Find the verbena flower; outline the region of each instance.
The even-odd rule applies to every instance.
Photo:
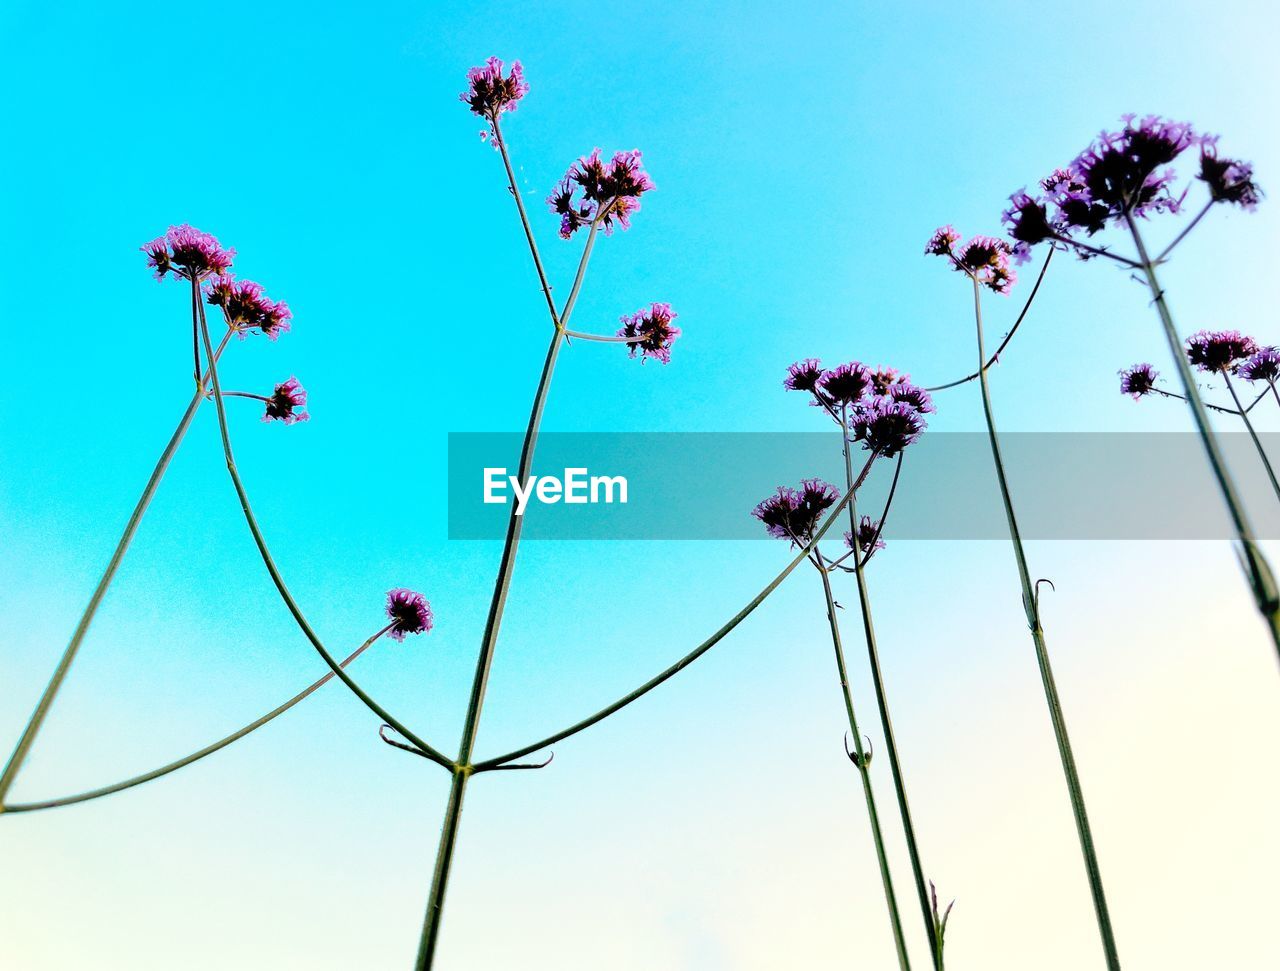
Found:
[[[633,358],[640,352],[642,363],[648,358],[656,359],[665,364],[669,363],[671,348],[675,340],[681,336],[681,329],[672,325],[672,321],[678,316],[667,303],[654,303],[647,309],[642,309],[630,316],[620,317],[623,326],[616,334],[621,337],[634,338],[643,335],[643,339],[629,343],[629,356]]]
[[[1158,373],[1150,363],[1139,363],[1119,372],[1121,393],[1128,395],[1137,400],[1150,393],[1153,389]]]
[[[903,379],[889,386],[886,392],[887,396],[893,400],[907,404],[924,414],[935,413],[936,408],[928,391],[921,387],[914,385]]]
[[[864,448],[874,451],[887,458],[893,457],[918,439],[927,426],[924,416],[912,405],[886,397],[878,397],[857,406],[850,424],[855,439],[863,442]]]
[[[960,235],[950,224],[937,229],[926,245],[925,255],[951,255],[955,246],[961,239]]]
[[[839,500],[840,494],[836,488],[820,479],[804,479],[799,490],[783,486],[778,487],[777,492],[758,504],[751,514],[763,523],[770,536],[791,541],[792,545],[809,545],[823,513]]]
[[[825,373],[818,359],[805,359],[792,364],[788,368],[788,375],[783,383],[785,390],[796,391],[814,392]]]
[[[1029,195],[1024,188],[1010,196],[1011,207],[1002,214],[1002,221],[1014,243],[1012,254],[1016,263],[1021,264],[1028,261],[1032,246],[1054,237],[1054,231],[1048,219],[1047,207],[1044,202]]]
[[[285,302],[275,302],[266,297],[260,284],[247,280],[237,281],[232,276],[224,274],[215,278],[205,286],[205,294],[208,304],[222,308],[227,325],[235,328],[243,339],[248,330],[257,328],[271,340],[276,340],[280,333],[290,330],[292,314]]]
[[[387,632],[388,636],[402,643],[407,634],[428,633],[434,625],[434,617],[428,601],[422,594],[403,588],[397,588],[389,591],[387,595],[386,614],[393,623],[391,629]]]
[[[850,362],[823,372],[818,382],[817,391],[826,401],[838,406],[846,406],[854,404],[864,398],[872,386],[873,376],[870,369],[858,362]]]
[[[1000,239],[979,235],[973,237],[957,250],[960,237],[949,225],[937,230],[926,246],[925,254],[945,256],[955,270],[964,272],[997,293],[1008,294],[1016,280],[1016,273],[1010,264],[1010,257],[1013,251],[1009,244]]]
[[[640,197],[656,187],[643,168],[640,151],[618,152],[606,163],[597,148],[573,164],[547,200],[550,210],[561,217],[560,235],[567,240],[579,229],[599,219],[607,235],[612,233],[615,221],[623,230],[630,228],[630,217],[640,209]]]
[[[235,254],[234,248],[223,248],[215,236],[196,229],[187,224],[170,227],[164,235],[145,244],[140,248],[148,255],[148,265],[155,273],[157,279],[163,279],[168,272],[180,277],[203,279],[210,275],[224,273],[232,264]]]
[[[468,87],[459,97],[461,101],[467,104],[472,112],[490,122],[490,129],[480,137],[496,136],[496,121],[503,112],[514,111],[518,108],[518,102],[529,92],[529,86],[524,78],[522,66],[518,60],[513,62],[509,73],[504,76],[504,62],[496,57],[490,57],[483,66],[471,68],[467,73]]]
[[[1262,193],[1252,178],[1253,174],[1252,165],[1242,161],[1219,157],[1217,149],[1218,136],[1205,136],[1201,141],[1200,172],[1198,178],[1206,183],[1213,201],[1234,204],[1248,211],[1254,211]]]
[[[1210,331],[1201,330],[1186,339],[1186,352],[1190,363],[1203,371],[1213,373],[1234,373],[1239,363],[1257,352],[1258,348],[1253,339],[1234,330]]]
[[[264,422],[279,420],[287,425],[311,419],[309,413],[295,410],[305,406],[307,402],[307,393],[295,377],[291,377],[286,381],[276,385],[273,394],[267,399],[263,418]]]
[[[1273,346],[1268,346],[1259,349],[1240,366],[1238,372],[1245,380],[1251,382],[1262,381],[1273,382],[1280,378],[1280,348]]]
[[[886,366],[877,366],[872,373],[872,390],[875,395],[883,395],[888,394],[893,386],[907,381],[908,377],[899,373],[896,369]]]
[[[878,534],[880,527],[880,523],[865,515],[860,518],[857,534],[857,550],[865,555],[872,551],[885,548],[885,542]],[[845,531],[844,536],[846,547],[854,549],[854,536],[852,531]]]

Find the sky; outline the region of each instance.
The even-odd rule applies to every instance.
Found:
[[[968,373],[975,356],[966,282],[920,252],[937,225],[993,234],[1008,194],[1060,165],[1125,112],[1162,113],[1223,135],[1222,151],[1252,159],[1264,189],[1280,168],[1273,47],[1279,14],[1266,3],[1080,3],[1050,12],[1015,3],[878,5],[680,3],[386,4],[343,10],[292,2],[163,8],[7,1],[0,10],[0,111],[10,147],[0,159],[0,274],[7,324],[0,374],[0,740],[17,739],[191,390],[188,309],[181,285],[153,281],[137,248],[173,223],[190,222],[237,248],[236,270],[294,309],[292,333],[234,344],[219,371],[226,386],[260,392],[295,374],[311,393],[309,424],[261,424],[251,402],[228,402],[238,462],[282,572],[326,644],[342,655],[379,628],[389,587],[423,589],[438,619],[428,637],[379,643],[352,671],[389,708],[446,752],[457,743],[500,544],[447,540],[447,434],[522,429],[547,340],[545,311],[498,159],[457,97],[467,69],[492,54],[522,61],[532,90],[504,128],[556,292],[566,293],[580,245],[559,240],[542,200],[577,155],[639,147],[657,186],[628,231],[599,242],[574,321],[597,333],[655,299],[672,303],[684,332],[667,367],[630,360],[619,347],[576,343],[561,356],[545,419],[548,431],[815,432],[815,413],[780,388],[787,363],[806,356],[894,364],[929,385]],[[440,969],[890,969],[894,960],[856,775],[842,753],[844,721],[817,576],[801,569],[727,640],[672,683],[560,747],[548,770],[480,777],[469,790],[438,962]],[[21,969],[408,968],[416,946],[447,787],[445,773],[381,744],[372,715],[333,685],[247,740],[171,777],[94,803],[0,819],[0,965]],[[1226,542],[1033,542],[1033,574],[1053,579],[1043,610],[1125,968],[1256,967],[1274,948],[1276,661]],[[869,576],[887,680],[926,870],[955,906],[946,947],[951,971],[1100,968],[1091,907],[1006,542],[892,541]],[[11,797],[39,799],[114,781],[186,753],[271,709],[323,672],[264,575],[224,470],[212,409],[200,409]],[[783,566],[786,548],[766,542],[528,542],[521,553],[478,741],[482,758],[543,736],[623,694],[712,633]],[[1146,292],[1111,267],[1060,260],[992,381],[999,423],[1009,431],[1186,431],[1188,416],[1175,404],[1118,395],[1116,370],[1141,359],[1172,372]],[[1280,218],[1269,200],[1254,214],[1213,212],[1163,273],[1180,329],[1234,326],[1276,342],[1274,262]],[[872,762],[915,965],[926,962],[884,758]],[[850,584],[843,618],[860,721],[882,752]],[[940,394],[931,433],[982,429],[976,387]],[[1011,324],[1023,287],[987,304],[992,338]]]

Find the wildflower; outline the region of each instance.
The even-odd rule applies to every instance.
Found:
[[[524,78],[522,66],[519,61],[513,62],[509,74],[503,75],[504,62],[496,57],[490,57],[483,66],[471,68],[467,73],[468,89],[459,95],[460,100],[469,105],[471,112],[490,121],[490,131],[481,135],[496,137],[497,118],[504,112],[516,110],[519,102],[530,89]]]
[[[961,239],[960,235],[950,224],[937,229],[926,245],[925,255],[951,255],[954,247]]]
[[[1055,236],[1054,230],[1049,221],[1045,202],[1031,196],[1023,189],[1010,196],[1011,207],[1002,214],[1002,221],[1008,228],[1008,234],[1015,242],[1011,252],[1016,262],[1020,265],[1029,260],[1031,247]]]
[[[1217,151],[1217,136],[1206,136],[1201,141],[1200,173],[1198,177],[1207,184],[1212,201],[1235,204],[1248,211],[1254,211],[1262,192],[1252,180],[1253,171],[1250,163],[1219,157]]]
[[[1016,281],[1016,274],[1008,262],[1012,249],[1005,241],[992,237],[977,235],[969,240],[954,258],[957,264],[980,283],[1003,295],[1007,295]]]
[[[851,362],[823,372],[818,382],[818,393],[827,401],[835,405],[846,406],[854,404],[863,398],[872,386],[873,376],[870,369],[858,362]]]
[[[1261,380],[1271,383],[1280,378],[1280,348],[1273,346],[1267,346],[1258,350],[1245,362],[1239,366],[1238,372],[1246,381],[1253,382]]]
[[[882,395],[888,394],[894,385],[907,381],[907,376],[900,374],[895,368],[884,366],[878,366],[872,373],[872,384],[873,394]]]
[[[294,376],[286,381],[276,385],[273,394],[266,400],[265,413],[261,421],[281,420],[287,425],[302,421],[308,421],[310,417],[309,413],[294,410],[306,405],[307,393]]]
[[[222,274],[231,266],[236,251],[232,248],[223,248],[215,237],[194,228],[187,224],[171,226],[164,235],[143,245],[140,249],[148,255],[148,266],[155,271],[157,280],[162,279],[169,272],[192,279],[202,279],[213,274]]]
[[[1233,330],[1209,332],[1201,330],[1186,340],[1186,353],[1191,364],[1206,372],[1217,373],[1235,372],[1239,362],[1254,355],[1258,349],[1253,339]]]
[[[929,392],[923,388],[909,383],[904,377],[889,387],[886,393],[888,397],[895,401],[907,404],[922,413],[934,413],[936,409]]]
[[[776,493],[758,504],[752,514],[764,524],[769,535],[773,537],[790,540],[793,545],[809,545],[822,514],[839,499],[840,493],[835,487],[819,479],[803,479],[800,490],[779,486]]]
[[[675,340],[681,336],[681,329],[672,325],[672,321],[678,316],[667,303],[653,303],[648,310],[641,309],[632,315],[620,318],[623,326],[617,333],[621,338],[642,338],[629,343],[629,356],[634,358],[640,350],[642,362],[647,358],[654,358],[665,364],[669,363],[671,347]]]
[[[1081,225],[1092,234],[1107,222],[1122,219],[1126,213],[1138,216],[1164,211],[1178,212],[1182,198],[1173,196],[1169,187],[1175,176],[1172,169],[1157,171],[1161,166],[1167,166],[1197,140],[1190,125],[1152,116],[1144,117],[1135,124],[1134,115],[1124,117],[1125,127],[1117,132],[1104,132],[1072,162],[1070,169],[1073,181],[1079,188],[1068,187],[1064,195],[1076,204],[1070,216],[1073,225]],[[1089,206],[1087,218],[1080,220],[1080,203]],[[1106,212],[1096,211],[1091,207],[1101,207]]]
[[[389,590],[387,597],[386,613],[392,624],[388,632],[388,636],[402,643],[406,635],[430,632],[434,624],[434,618],[429,603],[422,594],[403,588]]]
[[[643,169],[639,150],[616,153],[609,162],[604,162],[598,148],[573,164],[547,200],[550,210],[561,217],[560,235],[567,240],[580,228],[599,222],[607,235],[612,233],[615,221],[623,230],[630,228],[630,217],[640,209],[640,196],[656,187]]]
[[[1120,389],[1122,394],[1130,395],[1135,401],[1152,392],[1158,373],[1150,363],[1140,363],[1119,372],[1121,380]]]
[[[857,550],[865,555],[873,551],[885,548],[885,542],[879,537],[880,523],[865,515],[860,518],[857,534]],[[846,546],[854,550],[854,536],[852,531],[846,531],[844,535]]]
[[[885,397],[880,397],[861,404],[856,408],[851,424],[855,439],[863,442],[865,448],[890,459],[918,439],[927,426],[921,413],[910,404]]]
[[[785,390],[815,392],[824,372],[818,359],[805,359],[788,366],[788,376],[783,382]]]
[[[286,302],[275,302],[264,296],[263,287],[258,283],[246,280],[237,281],[230,275],[224,274],[216,277],[206,285],[204,293],[208,304],[222,308],[227,325],[238,330],[242,338],[247,330],[257,328],[271,340],[277,339],[280,333],[290,330],[291,313]]]

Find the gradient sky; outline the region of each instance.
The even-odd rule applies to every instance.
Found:
[[[1264,187],[1280,181],[1273,42],[1280,17],[1269,3],[885,5],[383,4],[343,13],[297,2],[156,8],[7,1],[0,10],[0,83],[8,148],[0,157],[0,273],[6,322],[0,386],[0,739],[15,739],[60,653],[142,485],[191,392],[184,290],[150,280],[137,247],[173,223],[189,221],[238,248],[237,270],[294,307],[294,333],[233,346],[221,371],[225,385],[259,391],[295,373],[312,393],[309,425],[261,425],[248,402],[230,402],[238,460],[276,556],[302,606],[336,654],[377,630],[389,586],[424,589],[439,620],[430,638],[379,644],[354,672],[385,704],[447,752],[456,745],[499,546],[445,540],[446,433],[522,428],[546,339],[544,310],[496,157],[457,98],[466,69],[490,54],[523,59],[532,91],[506,128],[549,269],[564,294],[579,246],[560,242],[540,201],[577,154],[639,147],[658,186],[629,231],[601,241],[574,324],[595,331],[655,299],[673,303],[685,332],[668,367],[640,365],[608,345],[573,345],[557,372],[545,427],[562,431],[810,431],[816,415],[779,388],[785,364],[803,355],[893,363],[930,384],[967,372],[974,354],[965,282],[919,252],[937,224],[994,233],[1007,194],[1059,165],[1125,111],[1164,113],[1224,134],[1223,151],[1253,159]],[[856,776],[840,750],[844,723],[816,577],[802,570],[733,636],[675,682],[558,751],[552,769],[482,778],[470,789],[438,966],[445,969],[889,969],[893,956]],[[244,742],[165,780],[93,804],[0,821],[0,965],[20,969],[407,968],[416,945],[447,783],[444,773],[382,745],[366,709],[334,687]],[[1032,571],[1056,582],[1043,608],[1126,969],[1257,968],[1274,950],[1276,664],[1226,543],[1033,543]],[[955,906],[947,953],[951,971],[1100,967],[1091,910],[1007,543],[893,543],[872,570],[877,626],[926,868]],[[322,666],[280,606],[245,530],[223,467],[211,408],[203,410],[171,469],[12,797],[31,800],[107,783],[185,753],[261,714],[318,676]],[[482,757],[542,736],[622,694],[711,633],[778,570],[781,544],[563,542],[523,547],[478,743]],[[1116,369],[1143,358],[1169,369],[1146,293],[1109,267],[1061,261],[992,384],[1006,430],[1184,430],[1188,417],[1171,402],[1133,403],[1116,393]],[[1165,279],[1181,327],[1239,326],[1275,343],[1276,206],[1215,215],[1187,242]],[[982,427],[973,385],[940,397],[935,431]],[[869,731],[876,721],[853,611],[845,617],[856,699]],[[916,965],[926,961],[901,852],[894,858]],[[989,302],[993,337],[1009,325],[1017,300]],[[873,766],[885,809],[893,797],[885,759]]]

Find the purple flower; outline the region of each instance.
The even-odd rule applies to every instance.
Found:
[[[1024,264],[1030,257],[1031,247],[1054,236],[1054,231],[1048,219],[1047,208],[1043,201],[1029,195],[1023,188],[1010,197],[1011,207],[1002,214],[1002,222],[1007,228],[1008,234],[1016,242],[1011,252],[1017,264]]]
[[[886,366],[877,366],[872,373],[872,390],[875,395],[886,395],[895,384],[907,382],[908,377],[899,373],[896,369]]]
[[[1280,348],[1273,346],[1267,346],[1259,349],[1245,362],[1239,366],[1238,372],[1246,381],[1253,382],[1261,380],[1271,383],[1280,378]]]
[[[926,245],[925,255],[951,255],[954,247],[961,239],[960,235],[950,224],[937,229]]]
[[[388,636],[401,643],[408,634],[428,633],[435,623],[429,603],[422,594],[403,588],[397,588],[389,591],[387,595],[386,614],[393,624],[387,632]]]
[[[599,220],[608,236],[612,233],[615,221],[624,230],[630,228],[630,217],[640,209],[640,196],[656,188],[642,166],[640,151],[618,152],[606,163],[597,147],[590,155],[579,158],[547,199],[551,211],[561,217],[560,235],[567,240],[579,229]]]
[[[918,439],[927,426],[923,416],[913,405],[886,397],[879,397],[860,404],[856,409],[850,425],[856,440],[863,441],[864,447],[890,459]]]
[[[1104,132],[1071,163],[1072,179],[1083,188],[1069,193],[1080,197],[1076,201],[1105,209],[1105,213],[1091,213],[1083,221],[1071,223],[1087,229],[1091,234],[1100,228],[1098,216],[1102,216],[1101,223],[1122,219],[1126,212],[1138,216],[1164,211],[1177,212],[1182,199],[1173,197],[1169,187],[1175,176],[1171,169],[1157,170],[1171,163],[1197,140],[1190,125],[1165,119],[1152,115],[1135,122],[1135,115],[1124,117],[1125,127],[1117,132]]]
[[[669,363],[672,344],[681,336],[681,329],[672,325],[672,321],[678,316],[667,303],[653,303],[647,310],[642,309],[630,316],[620,318],[623,326],[616,334],[623,338],[642,338],[629,344],[629,356],[634,358],[640,350],[642,363],[647,358],[654,358],[665,364]]]
[[[873,377],[871,370],[861,363],[849,362],[822,373],[816,394],[832,405],[846,406],[854,404],[863,398],[872,387]]]
[[[1121,380],[1120,387],[1121,393],[1128,395],[1137,400],[1150,393],[1153,389],[1158,373],[1150,363],[1140,363],[1119,372]]]
[[[805,359],[792,364],[788,368],[788,375],[783,383],[785,390],[814,392],[823,376],[824,372],[818,359]]]
[[[936,412],[936,408],[928,391],[921,387],[911,384],[904,378],[893,384],[887,390],[887,396],[894,401],[904,403],[914,408],[919,412],[927,414]]]
[[[309,413],[294,410],[307,405],[307,393],[294,376],[286,381],[276,385],[273,394],[267,399],[263,418],[264,422],[279,420],[287,425],[311,419]]]
[[[187,224],[171,226],[164,235],[143,245],[140,249],[148,255],[148,267],[155,271],[156,279],[162,279],[169,271],[180,277],[203,279],[210,275],[224,273],[231,265],[235,255],[234,248],[223,248],[215,237],[194,228]]]
[[[885,542],[879,537],[880,523],[865,515],[860,518],[857,534],[857,549],[865,555],[872,551],[885,548]],[[844,535],[845,545],[852,550],[854,537],[852,531],[846,531]]]
[[[1186,352],[1190,363],[1203,371],[1214,373],[1234,373],[1239,362],[1254,355],[1258,349],[1253,339],[1233,330],[1227,330],[1210,332],[1201,330],[1186,340]]]
[[[799,490],[779,486],[776,493],[758,504],[752,514],[764,524],[770,536],[791,541],[792,545],[808,545],[823,513],[839,499],[840,493],[835,487],[817,478],[803,480]]]
[[[249,329],[257,328],[271,340],[276,340],[280,333],[291,330],[292,313],[284,301],[275,302],[264,296],[263,287],[258,283],[246,280],[236,281],[232,276],[224,274],[215,278],[205,286],[206,301],[211,305],[221,307],[228,326],[235,328],[243,338]]]
[[[503,75],[504,62],[496,57],[490,57],[483,66],[471,68],[467,73],[468,87],[459,97],[461,101],[469,105],[471,112],[490,121],[490,130],[481,136],[491,135],[496,137],[496,125],[498,117],[504,112],[517,110],[519,102],[530,89],[524,78],[520,61],[513,61],[509,75]]]
[[[1213,201],[1234,204],[1247,211],[1254,211],[1262,193],[1252,179],[1253,171],[1250,163],[1219,157],[1217,150],[1218,136],[1205,136],[1201,141],[1200,173],[1198,177],[1207,184]]]
[[[926,255],[937,255],[946,256],[955,270],[964,272],[978,282],[1003,295],[1007,295],[1016,281],[1016,274],[1010,264],[1011,247],[1003,240],[980,235],[972,237],[957,253],[955,248],[960,238],[949,226],[937,231],[926,248]]]

